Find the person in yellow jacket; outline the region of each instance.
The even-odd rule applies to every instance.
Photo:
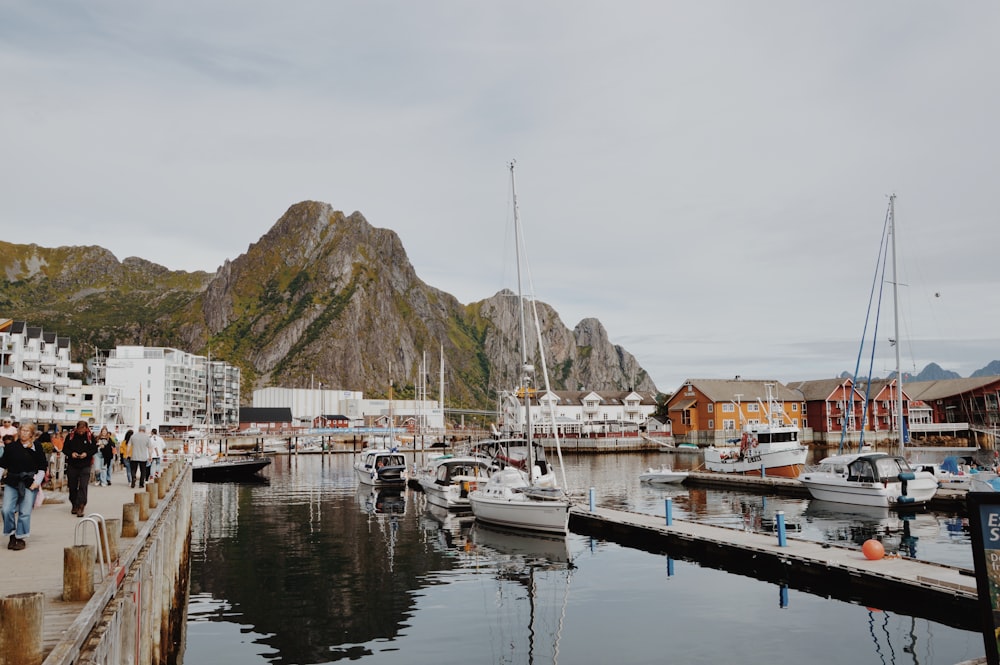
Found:
[[[126,471],[128,483],[131,485],[133,482],[133,471],[130,463],[131,459],[132,449],[130,440],[133,435],[133,429],[128,429],[119,445],[119,455],[121,463],[124,465]]]

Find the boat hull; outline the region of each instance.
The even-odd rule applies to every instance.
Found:
[[[821,473],[808,473],[800,476],[799,480],[809,491],[811,496],[816,499],[829,502],[886,508],[896,507],[898,508],[924,504],[932,498],[937,490],[937,484],[934,479],[920,477],[908,481],[906,495],[902,500],[902,482],[865,482],[849,481],[839,476]]]
[[[728,457],[722,457],[726,450],[712,447],[705,449],[705,468],[710,471],[755,476],[761,476],[763,467],[765,475],[781,477],[796,478],[802,473],[809,450],[801,445],[796,447],[774,451],[762,451],[758,453],[744,456],[738,454],[738,449],[733,449],[734,454]]]
[[[252,479],[262,470],[272,463],[270,458],[256,458],[243,460],[224,460],[202,465],[192,465],[192,480],[198,482],[225,482]]]
[[[640,482],[644,482],[654,484],[681,484],[688,477],[688,473],[684,471],[675,471],[667,469],[651,469],[639,476]]]
[[[561,491],[553,487],[528,486],[523,472],[509,467],[493,474],[489,480],[469,495],[470,505],[477,521],[501,527],[564,535],[568,533],[569,502],[563,498]]]

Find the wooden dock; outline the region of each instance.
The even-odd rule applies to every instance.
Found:
[[[696,561],[700,564],[818,594],[882,609],[923,617],[965,630],[979,630],[980,620],[975,577],[970,570],[901,557],[885,558],[873,561],[866,559],[859,548],[825,544],[787,536],[785,547],[780,547],[776,535],[674,519],[669,527],[664,517],[600,508],[590,511],[586,505],[571,508],[570,523],[572,531],[655,553]]]
[[[775,494],[800,498],[810,498],[809,492],[797,479],[778,477],[764,477],[701,471],[690,471],[684,485]],[[939,489],[927,506],[930,510],[953,511],[964,511],[966,491],[951,489]]]
[[[47,491],[45,503],[33,511],[31,517],[31,532],[25,550],[0,549],[0,596],[31,592],[44,593],[42,627],[42,651],[47,656],[56,651],[78,650],[87,636],[101,618],[104,608],[122,583],[126,570],[138,557],[174,489],[168,488],[166,498],[158,500],[158,507],[150,511],[149,521],[139,523],[136,537],[118,537],[118,563],[105,571],[96,563],[94,577],[94,595],[87,601],[63,601],[64,550],[78,544],[96,545],[95,527],[72,514],[66,490]],[[112,485],[103,487],[91,485],[88,491],[87,514],[97,513],[106,519],[123,519],[123,505],[134,501],[135,494],[147,490],[129,487],[123,470],[115,471]]]

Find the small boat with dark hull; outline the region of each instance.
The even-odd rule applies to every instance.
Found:
[[[244,456],[240,457],[197,457],[192,462],[192,480],[198,482],[228,482],[246,480],[261,480],[259,472],[271,464],[271,458],[266,456]]]

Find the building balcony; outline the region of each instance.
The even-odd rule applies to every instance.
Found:
[[[41,358],[41,353],[36,350],[27,350],[27,349],[22,352],[21,357],[22,362],[39,362]]]

